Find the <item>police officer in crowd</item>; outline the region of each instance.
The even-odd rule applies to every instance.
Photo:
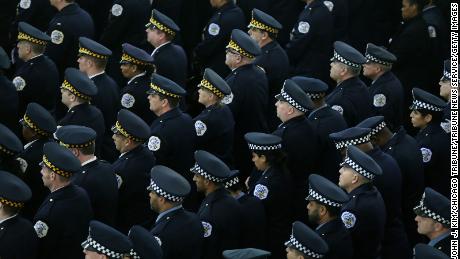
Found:
[[[320,161],[319,166],[320,174],[325,177],[334,182],[338,182],[338,175],[339,165],[342,159],[337,152],[334,144],[329,137],[329,134],[343,130],[347,128],[347,125],[344,118],[340,113],[333,109],[325,103],[326,92],[328,91],[328,85],[319,79],[297,76],[291,78],[306,94],[312,101],[313,107],[307,117],[312,126],[314,132],[318,134],[320,142],[319,145],[320,149]]]
[[[268,128],[267,122],[268,82],[264,71],[254,63],[255,58],[261,53],[261,49],[253,39],[243,31],[235,29],[232,32],[231,38],[227,46],[225,64],[233,71],[227,76],[226,81],[231,89],[233,98],[230,97],[229,106],[233,114],[235,121],[235,127],[234,152],[235,166],[240,170],[243,175],[248,175],[251,167],[249,156],[244,139],[244,135],[248,132],[266,132]]]
[[[120,98],[121,107],[131,111],[143,119],[147,124],[151,124],[156,116],[150,111],[148,100],[145,96],[146,91],[149,89],[150,77],[154,70],[153,59],[147,52],[128,43],[122,44],[123,52],[120,62],[120,67],[122,75],[128,80],[126,86],[121,89]]]
[[[198,102],[202,104],[206,107],[198,116],[193,119],[196,132],[196,139],[197,143],[196,149],[208,151],[224,161],[227,165],[231,165],[232,161],[232,157],[234,133],[234,127],[235,123],[230,108],[225,104],[226,100],[232,93],[227,83],[216,73],[212,69],[206,68],[204,72],[203,78],[198,86],[199,88],[198,92],[199,94]]]
[[[18,113],[18,94],[15,85],[9,80],[5,74],[10,67],[10,61],[4,49],[0,45],[0,93],[1,91],[0,100],[0,123],[4,124],[9,128],[14,131],[18,131],[17,125]]]
[[[345,192],[335,184],[329,180],[317,174],[311,174],[308,179],[309,185],[309,189],[308,196],[305,198],[309,201],[307,206],[309,222],[317,225],[315,232],[319,234],[326,242],[330,250],[324,258],[332,259],[335,258],[351,259],[353,255],[352,239],[348,230],[338,216],[343,205],[348,202],[349,198]]]
[[[117,228],[124,233],[127,233],[131,226],[137,224],[141,224],[150,219],[152,215],[147,197],[148,192],[146,189],[149,184],[149,174],[150,170],[155,164],[155,156],[142,144],[150,137],[150,130],[147,124],[139,117],[128,110],[123,109],[118,112],[117,121],[112,128],[113,134],[113,139],[116,149],[120,152],[120,156],[112,165],[117,178],[118,188],[118,199]]]
[[[0,170],[8,171],[8,172],[12,173],[17,176],[21,176],[23,172],[23,168],[20,161],[16,159],[16,156],[22,152],[23,152],[23,146],[20,139],[9,129],[4,125],[0,123]]]
[[[199,218],[194,214],[188,211],[181,206],[184,199],[191,192],[191,187],[188,181],[178,173],[167,167],[159,165],[152,168],[150,175],[150,184],[148,187],[151,207],[158,215],[150,233],[160,240],[164,258],[201,258],[202,254],[203,238],[203,228]]]
[[[329,81],[328,68],[329,60],[332,53],[332,46],[334,38],[334,20],[332,14],[322,0],[303,0],[306,5],[298,17],[297,22],[292,29],[289,43],[286,46],[286,51],[288,55],[291,66],[291,75],[299,75],[317,78],[325,81]]]
[[[348,126],[353,126],[355,125],[364,119],[372,115],[372,109],[369,92],[366,85],[359,78],[362,65],[366,63],[366,59],[362,54],[352,47],[344,42],[336,41],[334,44],[334,55],[331,61],[330,77],[337,83],[336,87],[326,98],[326,103],[332,107],[335,110],[342,114],[346,121]]]
[[[51,112],[54,112],[55,106],[57,101],[59,76],[57,68],[53,61],[43,54],[50,41],[50,37],[36,28],[24,22],[20,22],[18,26],[19,30],[17,47],[18,53],[18,58],[25,62],[17,68],[12,81],[18,91],[19,101],[19,113],[23,115],[29,102],[36,102],[44,107]]]
[[[26,143],[24,146],[24,151],[19,154],[18,158],[21,162],[21,166],[24,173],[22,178],[31,189],[33,194],[23,210],[21,214],[30,219],[33,217],[43,200],[48,194],[48,190],[43,184],[40,173],[41,168],[38,164],[42,161],[43,151],[43,146],[45,143],[53,141],[52,135],[56,130],[56,122],[50,113],[42,106],[36,103],[29,103],[25,113],[20,121],[22,128],[22,136]]]
[[[272,97],[279,92],[284,81],[289,76],[289,60],[285,51],[276,40],[278,33],[282,28],[282,25],[275,19],[271,16],[257,9],[252,9],[252,17],[248,26],[249,30],[248,33],[257,43],[261,49],[261,53],[253,63],[261,67],[265,71],[268,81],[269,90],[268,93],[268,124],[270,130],[274,130],[280,122],[276,116],[275,101]]]
[[[81,163],[82,167],[80,172],[74,174],[72,178],[72,183],[85,189],[90,199],[94,215],[94,219],[109,225],[114,226],[117,209],[118,195],[117,181],[112,167],[108,162],[99,159],[94,155],[95,151],[96,132],[92,129],[84,126],[72,125],[67,125],[59,128],[54,134],[57,140],[63,145],[72,151]]]
[[[111,227],[101,222],[96,220],[92,220],[89,224],[89,234],[86,240],[84,240],[81,244],[85,258],[117,258],[122,259],[129,255],[132,248],[132,244],[130,239],[122,233]]]
[[[441,251],[433,247],[426,244],[418,243],[414,248],[414,259],[422,259],[426,258],[441,259],[449,259],[450,257]]]
[[[153,10],[152,15],[149,22],[146,26],[147,37],[147,41],[155,48],[151,55],[153,58],[153,62],[156,68],[156,73],[165,77],[173,81],[180,86],[185,89],[185,85],[187,76],[187,69],[188,65],[187,61],[187,57],[182,47],[172,42],[176,36],[180,31],[180,29],[174,21],[157,10]]]
[[[149,231],[139,225],[135,225],[129,230],[128,236],[131,240],[132,246],[131,250],[129,254],[131,258],[139,258],[137,257],[148,259],[159,259],[163,258],[163,254],[162,249],[160,245],[161,240],[157,237],[153,236]]]
[[[224,187],[225,181],[232,176],[230,169],[217,157],[206,151],[198,150],[195,153],[196,164],[189,170],[194,174],[193,181],[195,182],[198,192],[202,193],[206,196],[202,202],[197,214],[201,221],[203,229],[204,244],[203,249],[203,258],[220,258],[222,254],[223,250],[232,249],[240,247],[240,243],[242,232],[242,219],[241,206],[238,201],[229,194]]]
[[[416,138],[419,145],[423,160],[425,180],[425,186],[430,187],[438,191],[443,195],[450,196],[450,135],[443,130],[440,124],[442,120],[443,112],[447,104],[440,98],[418,88],[412,89],[413,97],[413,103],[410,108],[412,111],[410,116],[413,127],[419,129]]]
[[[17,35],[17,27],[19,22],[25,22],[35,27],[41,31],[46,31],[48,27],[50,21],[57,11],[51,4],[49,0],[33,0],[35,1],[27,0],[22,0],[20,1],[13,1],[17,3],[16,10],[16,15],[14,21],[10,30],[11,35]]]
[[[96,144],[96,155],[100,155],[101,151],[105,129],[104,117],[100,109],[90,103],[92,99],[97,95],[98,89],[92,81],[85,74],[74,68],[68,68],[66,71],[64,80],[61,86],[61,102],[66,106],[68,110],[64,117],[58,122],[58,126],[71,125],[80,125],[89,127],[96,131],[97,135]]]
[[[380,166],[369,156],[354,146],[349,146],[347,152],[347,156],[342,164],[340,172],[339,186],[347,192],[350,200],[342,207],[341,214],[341,218],[345,226],[351,233],[353,244],[353,258],[378,258],[381,253],[381,246],[384,236],[384,230],[386,214],[384,202],[379,192],[373,184],[373,179],[377,176],[383,174]]]
[[[285,243],[286,247],[287,259],[301,259],[322,258],[328,253],[329,249],[328,244],[316,233],[306,225],[299,221],[297,221],[292,224],[292,233],[289,239]]]
[[[439,82],[440,87],[439,94],[439,95],[447,101],[447,104],[443,112],[444,113],[443,120],[441,123],[441,127],[448,133],[452,132],[451,131],[451,92],[452,88],[451,79],[451,61],[449,60],[445,60],[444,63],[443,75]]]
[[[35,258],[37,250],[38,240],[32,224],[27,220],[23,218],[18,214],[24,206],[27,201],[32,197],[32,190],[19,178],[6,171],[0,171],[0,257],[5,258]]]
[[[43,183],[51,192],[45,199],[35,215],[33,220],[35,231],[39,239],[38,258],[82,258],[81,249],[79,245],[85,238],[88,233],[88,226],[93,214],[92,212],[90,200],[85,190],[75,185],[71,181],[71,177],[82,169],[79,160],[74,156],[70,150],[56,143],[45,143],[43,150],[43,159],[41,164],[42,168],[41,172]]]
[[[452,239],[450,230],[451,224],[451,208],[449,199],[431,188],[426,187],[418,206],[414,207],[414,211],[416,214],[415,220],[417,223],[417,232],[429,238],[429,242],[428,245],[436,248],[449,256],[451,255],[451,239]]]
[[[397,129],[402,125],[404,113],[404,91],[400,81],[391,71],[393,63],[397,62],[396,56],[382,47],[377,46],[368,42],[365,55],[367,62],[363,66],[363,75],[372,80],[369,90],[373,107],[376,114],[384,116],[389,128],[393,130]]]

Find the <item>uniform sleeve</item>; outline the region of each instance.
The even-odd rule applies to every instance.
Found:
[[[217,50],[218,51],[223,48],[224,48],[227,40],[225,36],[229,34],[227,30],[225,24],[218,21],[211,21],[205,28],[202,35],[202,40],[196,47],[194,51],[197,59],[201,62],[203,62],[208,59],[215,55]]]
[[[47,33],[51,38],[51,43],[48,44],[45,54],[53,60],[56,64],[58,68],[62,68],[65,64],[65,61],[68,56],[74,56],[67,52],[72,49],[71,47],[73,43],[73,37],[69,34],[67,32],[60,22],[54,20],[48,29]]]
[[[107,25],[104,31],[101,36],[101,43],[106,46],[111,46],[115,43],[120,41],[123,37],[127,29],[126,29],[130,23],[130,18],[126,9],[126,6],[120,3],[119,1],[115,1],[111,8],[109,15],[109,20]],[[113,46],[118,48],[120,46]]]
[[[302,56],[302,54],[308,47],[309,43],[313,37],[314,31],[316,25],[310,21],[304,20],[299,20],[294,26],[292,30],[290,38],[290,42],[286,46],[286,52],[289,58],[291,64],[296,64]]]

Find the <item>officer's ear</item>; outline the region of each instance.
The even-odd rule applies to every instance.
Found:
[[[427,124],[431,122],[433,118],[431,114],[427,114],[427,115],[421,117],[423,117],[423,121]]]

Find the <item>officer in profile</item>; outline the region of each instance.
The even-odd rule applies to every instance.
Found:
[[[299,221],[295,221],[292,225],[292,233],[289,239],[285,242],[287,257],[287,259],[305,259],[322,258],[328,253],[329,249],[328,244],[316,233],[306,225]]]
[[[152,168],[150,175],[150,184],[147,189],[149,192],[150,206],[158,215],[150,232],[154,236],[160,240],[164,258],[191,258],[196,259],[201,258],[202,254],[203,238],[203,229],[199,218],[194,214],[181,207],[185,197],[190,194],[191,187],[188,181],[182,176],[171,169],[161,165]]]
[[[32,197],[32,191],[21,179],[8,172],[0,170],[0,257],[5,258],[36,258],[38,239],[31,223],[18,214],[23,209],[25,204]]]
[[[132,246],[131,250],[129,254],[129,258],[157,259],[163,259],[163,253],[161,247],[159,238],[154,236],[147,230],[139,225],[135,225],[129,230],[128,236],[131,240]]]
[[[16,159],[16,156],[22,152],[23,152],[23,146],[21,140],[7,127],[0,123],[0,170],[7,171],[17,176],[21,176],[25,167],[21,166],[21,161]]]
[[[448,133],[452,132],[451,131],[451,92],[452,88],[451,77],[451,61],[449,60],[445,60],[444,63],[443,75],[439,82],[440,87],[440,91],[439,95],[447,101],[447,105],[443,112],[444,113],[443,120],[441,123],[441,127]]]
[[[79,244],[88,236],[88,226],[93,214],[92,212],[90,200],[85,190],[75,185],[71,181],[71,177],[81,170],[81,165],[79,160],[74,156],[70,150],[56,143],[46,143],[43,148],[43,158],[41,163],[42,169],[41,171],[43,183],[51,192],[45,199],[34,217],[34,228],[39,239],[39,247],[38,258],[81,258],[81,248]]]

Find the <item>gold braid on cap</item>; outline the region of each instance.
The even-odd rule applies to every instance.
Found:
[[[125,137],[132,140],[138,142],[142,142],[146,140],[144,139],[138,138],[127,132],[122,126],[119,122],[118,120],[115,125],[115,128]]]
[[[150,19],[150,23],[156,27],[156,28],[173,36],[174,37],[176,33],[171,29],[165,25],[161,23],[157,20],[152,17]]]
[[[252,18],[250,22],[249,27],[253,27],[262,30],[272,33],[276,34],[278,33],[278,29],[274,28],[263,23],[257,20],[253,17]]]
[[[100,59],[107,59],[109,56],[99,54],[81,46],[80,46],[79,50],[79,54],[82,54],[94,57]]]
[[[46,46],[47,45],[47,41],[42,40],[31,36],[25,33],[21,32],[19,32],[18,35],[18,41],[21,40],[23,40],[31,42],[37,44]]]
[[[229,44],[225,47],[228,48],[230,48],[236,51],[240,54],[246,57],[251,59],[255,57],[255,56],[246,51],[239,46],[235,41],[231,40],[230,40]]]
[[[204,78],[200,81],[199,87],[203,87],[207,89],[217,96],[219,98],[223,98],[225,96],[224,93],[217,88],[212,85],[209,81]]]
[[[6,198],[0,197],[0,202],[7,205],[11,207],[20,208],[21,208],[25,205],[24,204],[23,202],[17,202],[5,199]]]
[[[91,140],[91,141],[81,144],[68,144],[61,141],[59,143],[60,145],[65,147],[68,148],[84,148],[90,146],[90,145],[95,143],[95,140]]]
[[[26,116],[28,115],[26,113],[23,117],[23,119],[29,128],[30,128],[40,135],[45,136],[49,136],[52,134],[41,129],[35,124],[33,122],[30,117]]]
[[[72,174],[72,173],[64,171],[60,169],[54,165],[47,159],[46,154],[45,156],[44,154],[42,159],[45,165],[50,169],[57,174],[67,178],[70,178]]]
[[[161,94],[167,96],[174,98],[181,98],[181,96],[179,95],[168,92],[167,91],[152,83],[150,83],[150,85],[151,89],[152,89],[156,92]]]
[[[7,149],[4,146],[0,145],[0,151],[1,151],[6,154],[11,156],[14,155],[15,155],[15,153]]]
[[[121,59],[121,61],[125,61],[136,65],[147,66],[151,66],[154,64],[146,62],[129,55],[127,53],[123,53]]]
[[[79,97],[88,101],[92,100],[91,99],[91,96],[85,95],[84,94],[80,92],[74,87],[66,80],[64,80],[61,86],[61,88],[65,89],[69,91],[75,95]]]

